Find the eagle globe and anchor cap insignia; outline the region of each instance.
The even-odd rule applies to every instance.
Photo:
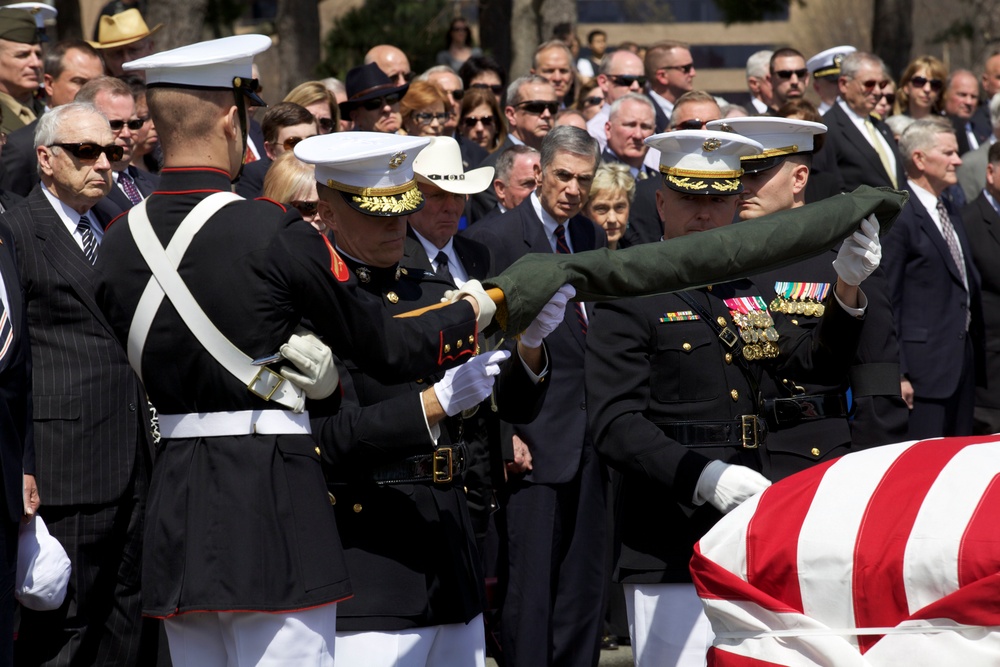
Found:
[[[388,165],[390,169],[394,170],[401,166],[405,161],[407,157],[407,153],[399,151],[394,154],[391,157]]]
[[[714,151],[718,149],[722,146],[722,142],[719,139],[713,138],[705,140],[702,146],[705,151],[710,152]]]

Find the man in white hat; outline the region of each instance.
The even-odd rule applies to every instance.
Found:
[[[153,52],[155,44],[151,37],[162,28],[164,24],[158,24],[151,29],[147,25],[138,9],[132,8],[117,14],[101,16],[98,25],[98,39],[89,43],[95,48],[101,51],[109,76],[120,76],[124,73],[123,63],[145,57]]]
[[[849,366],[823,382],[809,384],[795,376],[766,390],[766,411],[772,427],[766,445],[769,461],[767,476],[775,481],[805,468],[862,448],[906,440],[908,415],[898,388],[899,353],[885,273],[878,268],[864,284],[870,307],[860,340],[858,353]],[[740,219],[745,221],[805,205],[813,153],[820,147],[826,127],[819,123],[793,119],[769,118],[737,118],[709,123],[709,128],[731,130],[763,144],[763,153],[743,158],[742,192],[738,207]],[[772,316],[788,320],[791,325],[809,329],[817,327],[823,312],[817,307],[838,276],[831,264],[837,253],[836,248],[822,255],[754,277],[771,307]],[[850,389],[850,402],[845,394]]]
[[[332,665],[337,603],[352,593],[320,461],[333,462],[333,448],[319,449],[310,436],[309,413],[301,411],[304,397],[326,397],[333,389],[323,368],[333,365],[314,336],[292,336],[294,345],[283,344],[305,317],[336,353],[354,360],[389,385],[444,370],[473,356],[477,327],[488,326],[493,311],[481,287],[467,283],[457,302],[418,318],[393,320],[376,301],[358,293],[357,279],[327,240],[296,214],[266,201],[245,201],[229,192],[246,156],[247,104],[260,103],[251,69],[252,57],[270,46],[267,36],[245,35],[191,45],[128,63],[125,69],[146,71],[149,109],[160,134],[165,163],[158,191],[109,228],[101,248],[100,306],[122,342],[129,341],[130,357],[160,415],[161,443],[153,473],[143,555],[144,614],[164,618],[174,665]],[[343,146],[330,146],[316,172],[325,182],[320,198],[341,220],[356,210],[379,218],[411,213],[421,200],[413,179],[412,160],[427,139],[379,134],[357,144],[345,132]],[[304,392],[284,381],[295,369],[268,367],[281,361],[279,351],[305,366],[314,384],[299,378]]]
[[[846,362],[853,354],[862,325],[863,301],[857,286],[877,263],[877,231],[846,242],[838,260],[838,301],[830,300],[824,325],[811,334],[790,330],[770,317],[759,286],[744,279],[683,293],[602,303],[594,307],[587,341],[586,382],[590,428],[599,454],[622,475],[616,506],[616,581],[624,583],[635,665],[702,667],[713,635],[690,580],[688,566],[695,543],[720,517],[771,484],[762,474],[760,448],[768,430],[759,410],[759,387],[768,373],[788,367],[825,368]],[[655,135],[647,141],[659,151],[664,184],[656,194],[666,241],[731,223],[741,189],[741,157],[761,153],[761,144],[734,133],[691,130]]]
[[[548,383],[542,338],[560,322],[566,295],[523,334],[514,357],[507,351],[482,352],[446,374],[435,373],[414,382],[381,382],[360,368],[352,356],[342,356],[343,402],[334,417],[312,421],[318,444],[337,453],[326,471],[354,596],[338,605],[336,655],[338,664],[376,667],[485,665],[483,577],[475,535],[485,531],[486,506],[471,518],[467,500],[484,506],[490,480],[483,480],[487,442],[484,419],[528,422],[537,414]],[[423,202],[406,215],[379,217],[354,209],[334,212],[330,200],[342,199],[327,183],[342,183],[343,175],[323,165],[331,151],[344,151],[345,139],[367,141],[370,134],[354,133],[306,139],[294,151],[305,162],[316,162],[321,215],[333,228],[338,250],[362,291],[390,316],[440,302],[445,293],[472,278],[485,278],[492,270],[488,249],[470,240],[452,238],[468,192],[488,187],[493,168],[464,172],[458,146],[452,138],[434,138],[414,162]],[[475,348],[479,342],[471,337],[450,350],[456,355]],[[407,237],[407,216],[427,236]],[[423,247],[431,247],[445,256],[431,265]],[[498,413],[482,402],[493,394]]]
[[[856,51],[855,47],[848,45],[843,45],[827,49],[813,56],[806,62],[806,66],[813,78],[813,87],[821,101],[818,110],[821,115],[825,114],[835,102],[840,92],[838,83],[841,72],[841,63],[844,57]]]

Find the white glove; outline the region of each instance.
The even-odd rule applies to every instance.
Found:
[[[484,330],[491,322],[496,311],[496,305],[487,294],[480,281],[473,279],[465,283],[460,290],[449,290],[445,292],[442,302],[451,303],[459,300],[466,296],[471,296],[477,301],[479,309],[479,314],[477,320],[477,326],[480,331]]]
[[[300,328],[299,333],[291,335],[288,342],[279,347],[281,354],[297,368],[297,370],[284,365],[279,372],[282,376],[303,390],[308,399],[322,399],[331,395],[339,384],[339,374],[335,365],[331,349],[311,332]]]
[[[477,405],[490,395],[496,376],[500,371],[499,364],[511,356],[509,351],[500,350],[474,357],[460,366],[448,370],[443,379],[436,383],[433,388],[438,401],[446,414],[452,416]]]
[[[879,266],[882,253],[879,237],[879,224],[874,214],[862,221],[861,228],[843,242],[833,266],[841,280],[849,285],[858,286]]]
[[[771,482],[759,473],[745,466],[729,464],[714,459],[703,470],[696,485],[694,504],[699,505],[707,502],[724,514],[730,512],[747,499],[770,486]]]
[[[577,292],[572,285],[566,284],[559,289],[542,309],[538,316],[534,319],[520,336],[520,342],[530,348],[537,348],[541,346],[542,342],[563,320],[567,303]]]

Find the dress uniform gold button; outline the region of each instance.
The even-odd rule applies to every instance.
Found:
[[[725,361],[727,364],[731,364],[732,362],[733,357],[731,353],[726,353],[725,356]]]
[[[319,447],[317,447],[319,446],[315,447],[315,452],[318,456],[321,455],[321,451]]]
[[[475,343],[475,337],[474,335],[470,335],[468,339],[469,344],[471,345]]]
[[[690,343],[686,342],[682,344],[682,349],[685,351],[689,351],[692,349],[692,345]]]
[[[386,297],[390,303],[394,304],[398,303],[399,299],[398,295],[394,292],[387,292]]]
[[[444,351],[445,353],[449,353],[451,349],[451,348],[450,344],[445,344],[444,347]]]
[[[363,509],[361,504],[360,503],[355,503],[357,504],[354,504],[352,510],[356,513],[360,513]]]
[[[723,327],[727,325],[727,322],[724,317],[720,316],[717,319],[719,326],[723,326]]]
[[[736,401],[739,399],[739,393],[736,389],[732,389],[730,393],[733,400]]]
[[[332,506],[336,505],[336,499],[334,495],[333,494],[328,492],[329,500],[329,501],[331,505]]]
[[[463,344],[463,340],[462,339],[458,339],[456,343],[456,347],[459,349],[462,348]]]
[[[815,448],[815,447],[811,449],[811,454],[814,456],[818,457],[821,453],[819,449],[820,448]]]
[[[713,286],[711,285],[709,285],[706,287],[707,291],[711,292],[713,288]]]

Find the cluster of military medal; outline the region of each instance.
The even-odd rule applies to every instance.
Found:
[[[767,305],[760,296],[738,297],[725,300],[725,304],[729,307],[732,319],[739,329],[741,337],[744,343],[742,350],[744,358],[749,361],[761,359],[772,359],[777,357],[779,353],[777,343],[779,336],[775,328],[773,320],[767,310]]]
[[[811,317],[821,317],[825,311],[824,301],[830,289],[830,283],[775,282],[775,289],[776,297],[769,306],[772,311],[792,315],[803,315]]]

